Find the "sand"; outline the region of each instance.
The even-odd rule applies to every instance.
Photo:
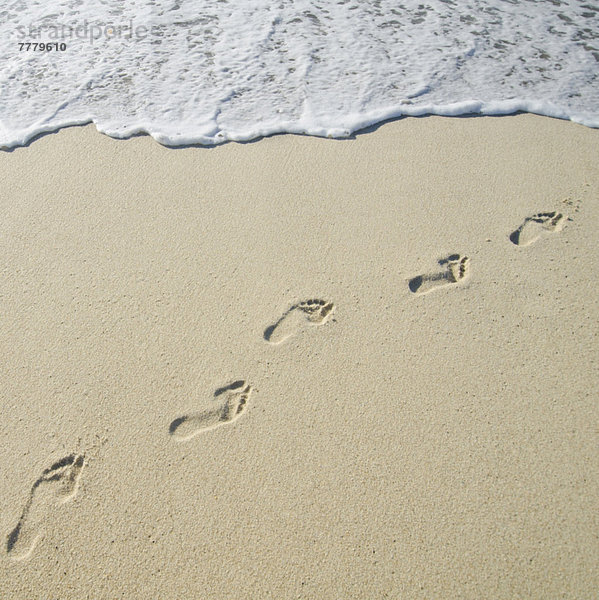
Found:
[[[1,371],[0,528],[4,539],[0,563],[0,597],[14,599],[176,598],[180,599],[593,598],[599,585],[598,315],[599,131],[530,114],[498,118],[427,118],[398,120],[344,141],[286,135],[214,148],[166,149],[146,136],[120,141],[99,134],[92,126],[66,129],[0,156]]]

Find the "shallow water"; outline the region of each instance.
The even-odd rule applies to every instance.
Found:
[[[218,143],[228,140],[245,140],[281,131],[340,137],[382,120],[402,115],[504,114],[525,111],[571,120],[592,127],[599,127],[599,4],[559,0],[429,0],[358,2],[354,0],[293,1],[241,0],[126,0],[116,5],[105,0],[45,0],[38,3],[10,0],[0,12],[0,47],[6,59],[0,77],[0,146],[25,144],[32,136],[67,125],[94,122],[100,131],[119,138],[146,131],[163,144]],[[65,44],[65,50],[28,50],[22,44],[42,43]]]

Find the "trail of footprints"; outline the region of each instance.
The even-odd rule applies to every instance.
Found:
[[[36,545],[44,534],[44,522],[76,496],[85,462],[83,454],[70,454],[45,469],[33,485],[18,522],[6,538],[6,551],[9,557],[15,560],[22,560],[30,557]],[[219,388],[214,392],[211,406],[199,411],[193,411],[175,418],[169,425],[168,432],[175,441],[188,442],[201,433],[234,423],[246,412],[253,387],[245,380],[240,379]],[[336,306],[331,302],[320,299],[310,299],[293,305],[275,322],[264,330],[264,340],[270,344],[278,346],[293,336],[301,334],[311,328],[324,325],[333,313]],[[436,272],[413,277],[408,282],[409,290],[415,294],[426,294],[434,290],[463,283],[470,276],[470,258],[459,254],[454,254],[438,261],[440,270]],[[528,246],[545,236],[561,231],[567,218],[559,211],[537,213],[524,219],[521,225],[509,235],[511,243],[520,246]]]
[[[420,275],[409,280],[408,285],[411,292],[415,294],[425,294],[434,290],[461,283],[467,280],[470,273],[470,261],[468,257],[457,254],[453,254],[438,261],[441,271],[435,273]],[[540,212],[525,218],[521,225],[510,234],[509,238],[512,243],[519,246],[529,246],[541,238],[561,231],[567,219],[563,213],[556,211]]]

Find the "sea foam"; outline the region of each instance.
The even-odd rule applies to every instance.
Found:
[[[231,140],[241,141],[284,131],[339,138],[378,122],[399,116],[480,114],[499,115],[523,111],[570,120],[591,127],[599,127],[599,5],[572,1],[482,0],[465,3],[449,0],[372,1],[244,0],[127,0],[113,4],[94,0],[46,0],[36,3],[10,0],[0,14],[0,48],[5,59],[0,78],[0,146],[10,147],[27,143],[35,135],[70,125],[93,122],[100,131],[116,138],[146,132],[165,145],[216,144]],[[33,50],[33,43],[65,44],[62,49]]]

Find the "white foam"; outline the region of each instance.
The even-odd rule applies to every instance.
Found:
[[[481,0],[472,5],[450,0],[405,0],[401,5],[391,0],[363,3],[356,0],[290,1],[203,0],[201,4],[176,0],[127,0],[111,6],[91,0],[56,0],[25,4],[22,0],[10,0],[0,14],[0,49],[6,60],[0,76],[0,147],[20,146],[38,134],[74,124],[94,123],[100,131],[117,138],[145,132],[167,145],[214,144],[284,132],[340,137],[389,118],[430,114],[454,116],[468,114],[497,115],[525,111],[569,120],[599,128],[599,6],[564,1],[553,3],[528,0]],[[62,52],[19,51],[19,42],[65,42],[68,48]],[[58,38],[62,26],[73,26],[83,36],[87,23],[87,37]],[[139,35],[123,29],[120,37],[115,37],[116,28],[133,25]],[[36,39],[29,35],[30,27],[46,27]],[[103,31],[92,41],[89,36],[112,25],[112,38]]]

